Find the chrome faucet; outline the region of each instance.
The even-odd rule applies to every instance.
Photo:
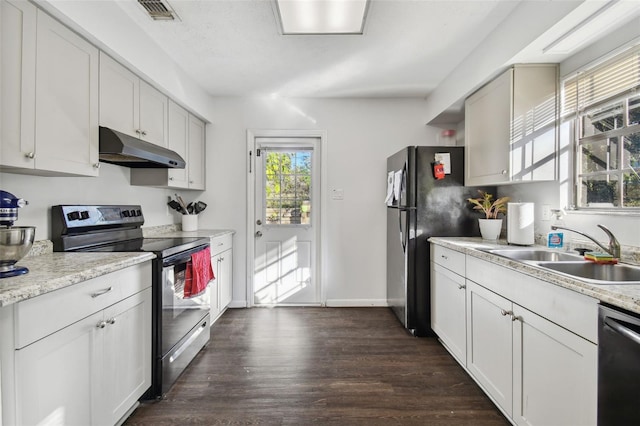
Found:
[[[599,247],[606,252],[613,256],[614,258],[619,259],[621,254],[621,247],[619,242],[612,232],[603,225],[598,224],[597,226],[605,232],[609,238],[608,248],[604,246],[594,238],[586,234],[576,230],[566,227],[553,225],[551,228],[553,230],[561,229],[577,233],[589,239],[593,242]]]

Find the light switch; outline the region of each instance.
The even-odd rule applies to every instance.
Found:
[[[332,192],[331,198],[334,200],[343,200],[344,198],[344,190],[342,189],[333,189]]]

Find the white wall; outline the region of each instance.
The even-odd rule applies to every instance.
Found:
[[[327,185],[323,192],[338,188],[344,189],[344,201],[328,200],[325,228],[324,253],[329,253],[325,259],[323,280],[326,298],[329,304],[356,305],[386,304],[386,210],[383,203],[386,181],[386,157],[405,146],[423,144],[437,140],[439,129],[427,128],[422,120],[422,101],[390,99],[370,100],[342,99],[254,99],[220,98],[214,100],[212,128],[210,134],[213,144],[208,146],[207,161],[207,197],[211,199],[209,206],[213,213],[204,223],[212,226],[237,229],[234,241],[234,301],[246,300],[245,257],[252,254],[246,253],[246,193],[247,183],[246,130],[251,129],[318,129],[327,131],[327,177]]]

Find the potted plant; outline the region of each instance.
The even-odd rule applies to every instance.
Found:
[[[505,214],[507,210],[507,204],[510,199],[509,197],[502,197],[494,200],[494,195],[479,189],[480,197],[476,198],[469,198],[468,201],[474,205],[472,209],[482,211],[485,215],[485,219],[479,219],[480,232],[483,239],[490,240],[498,240],[502,226],[502,219],[497,217],[501,214]]]

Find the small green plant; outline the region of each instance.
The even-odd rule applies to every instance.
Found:
[[[509,197],[503,197],[493,200],[494,196],[490,193],[479,190],[481,196],[477,198],[469,198],[468,201],[474,205],[473,209],[482,211],[485,215],[487,219],[497,219],[500,213],[504,214],[507,210],[507,204],[510,199]]]

